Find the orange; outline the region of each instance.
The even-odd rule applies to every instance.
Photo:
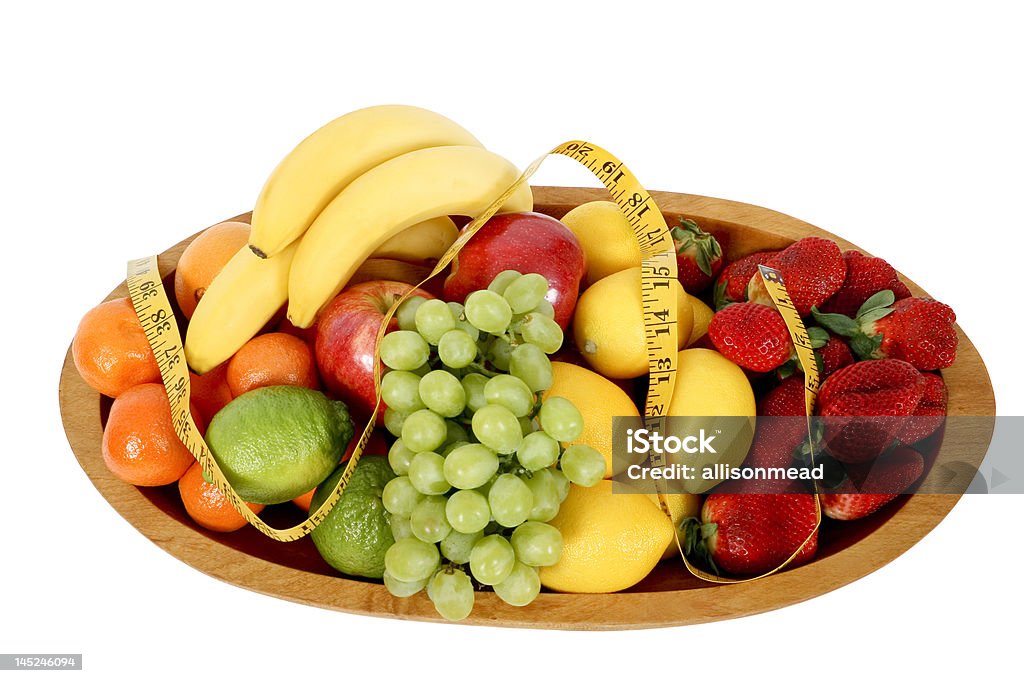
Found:
[[[215,414],[232,400],[233,396],[227,382],[227,361],[200,376],[190,371],[191,385],[191,399],[203,420],[208,424]]]
[[[574,404],[583,417],[583,432],[579,438],[572,442],[586,444],[597,450],[604,456],[606,464],[605,477],[610,477],[631,463],[621,462],[613,463],[612,446],[613,417],[633,418],[639,423],[639,412],[631,397],[612,381],[586,368],[572,364],[556,361],[551,363],[553,382],[543,395],[544,400],[554,396],[566,398]]]
[[[212,226],[205,230],[188,245],[182,254],[176,267],[174,287],[176,300],[185,318],[190,319],[198,302],[214,278],[229,260],[242,248],[247,248],[250,226],[245,223],[229,221]]]
[[[260,387],[282,385],[300,386],[316,389],[320,386],[311,348],[302,340],[289,334],[275,332],[257,336],[249,341],[228,361],[227,382],[233,397]]]
[[[80,322],[72,344],[72,353],[75,365],[83,380],[91,387],[101,393],[115,398],[128,389],[139,384],[160,381],[159,369],[142,327],[129,299],[121,298],[102,303],[88,311]]]
[[[380,455],[386,457],[389,449],[387,442],[379,431],[374,430],[371,435],[364,453],[366,455]],[[353,438],[350,441],[340,461],[342,463],[346,462],[350,457],[366,425],[356,424]],[[316,489],[315,488],[293,499],[292,502],[305,512],[309,512],[312,499]]]
[[[194,521],[201,526],[212,531],[227,532],[236,531],[247,524],[245,518],[235,509],[221,490],[211,483],[207,483],[203,477],[202,466],[195,461],[178,482],[179,492],[187,512]],[[266,507],[261,504],[247,503],[248,508],[258,514]]]
[[[176,436],[173,427],[169,403],[163,384],[148,383],[136,386],[122,393],[112,404],[102,438],[102,456],[110,471],[124,481],[139,486],[160,486],[176,482],[195,461],[192,455]],[[205,426],[194,407],[191,414],[201,432]]]

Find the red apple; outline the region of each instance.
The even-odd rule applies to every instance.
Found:
[[[373,377],[373,363],[377,333],[386,313],[396,300],[411,290],[425,298],[435,298],[430,294],[405,283],[385,280],[376,280],[352,285],[336,296],[320,314],[316,328],[315,355],[320,375],[324,383],[337,397],[345,402],[353,414],[364,419],[370,415],[376,402]],[[397,329],[397,320],[391,319],[388,331]]]
[[[473,291],[486,288],[499,272],[510,269],[525,273],[538,273],[546,277],[550,285],[546,298],[554,308],[556,321],[564,330],[571,320],[585,268],[584,252],[576,237],[563,223],[549,216],[533,212],[499,214],[490,219],[463,248],[453,262],[451,274],[445,279],[444,296],[445,300],[461,302]]]

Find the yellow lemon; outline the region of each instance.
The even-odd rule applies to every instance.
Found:
[[[645,494],[612,494],[612,482],[604,479],[592,488],[572,486],[557,515],[548,523],[559,529],[563,538],[563,550],[559,562],[552,566],[540,568],[541,584],[552,590],[576,593],[605,593],[623,590],[641,581],[658,563],[673,534],[672,523]]]
[[[711,320],[714,315],[714,311],[706,304],[701,300],[688,293],[687,298],[690,303],[693,315],[693,319],[692,330],[689,339],[686,344],[687,347],[691,346],[707,333]]]
[[[606,465],[605,478],[613,476],[612,445],[613,418],[617,416],[636,418],[639,422],[639,412],[632,400],[618,385],[589,369],[567,363],[555,361],[551,363],[553,376],[552,386],[543,395],[544,400],[552,396],[564,397],[573,403],[583,416],[583,433],[574,443],[586,444],[597,450],[605,457]],[[622,462],[619,471],[629,463]]]
[[[666,501],[674,524],[677,529],[684,519],[692,517],[699,517],[700,513],[702,500],[701,496],[694,494],[665,494]],[[679,555],[674,537],[670,537],[669,541],[661,557],[662,561]],[[649,499],[660,509],[660,504],[656,494],[647,494]]]
[[[646,350],[641,291],[641,267],[635,267],[615,273],[600,280],[584,291],[577,303],[573,325],[576,346],[589,365],[605,377],[617,379],[635,378],[648,373],[648,359]],[[689,340],[693,323],[693,313],[685,292],[679,282],[673,281],[672,288],[676,293],[679,343],[681,349]]]
[[[641,253],[632,229],[619,207],[612,201],[594,201],[580,205],[565,215],[561,220],[576,236],[580,242],[585,254],[587,266],[585,287],[615,272],[641,265]]]
[[[695,466],[697,475],[706,467],[713,467],[717,462],[738,467],[745,458],[752,442],[756,412],[755,396],[749,381],[741,368],[714,350],[695,348],[681,351],[678,355],[676,383],[667,415],[675,419],[673,429],[694,433],[699,429],[715,436],[715,451],[668,457],[669,461]],[[698,493],[705,491],[722,480],[714,477],[697,477],[681,481],[688,492]],[[680,420],[683,415],[699,418],[691,421]],[[745,416],[748,420],[735,420]]]

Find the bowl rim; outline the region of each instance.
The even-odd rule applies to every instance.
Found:
[[[583,630],[613,630],[673,626],[713,621],[761,613],[816,597],[866,576],[902,554],[933,529],[960,500],[956,494],[911,495],[895,513],[873,532],[838,552],[755,582],[724,585],[708,584],[682,590],[624,592],[607,594],[542,593],[528,608],[511,608],[490,592],[478,592],[473,613],[462,623],[514,627]],[[179,522],[152,503],[135,487],[116,478],[106,469],[101,455],[100,396],[77,375],[69,346],[60,375],[59,398],[64,430],[77,460],[97,490],[123,518],[163,550],[196,569],[230,584],[293,602],[358,614],[427,621],[443,622],[423,594],[401,599],[391,596],[382,584],[312,573],[280,565],[231,548]],[[742,202],[680,193],[656,191],[650,192],[661,211],[729,227],[770,233],[778,238],[780,246],[810,234],[834,239],[843,249],[860,248],[846,240],[791,216]],[[960,342],[956,364],[942,373],[950,390],[949,415],[995,416],[995,402],[987,369],[972,341],[957,326]],[[607,199],[606,191],[596,188],[534,186],[536,206],[557,216],[582,202]],[[160,274],[167,276],[194,235],[160,253]],[[123,282],[103,300],[128,296]],[[927,295],[920,287],[900,274],[915,295]],[[250,212],[226,220],[248,220]],[[991,440],[991,431],[976,438]]]

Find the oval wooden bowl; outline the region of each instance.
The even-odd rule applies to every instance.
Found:
[[[829,523],[823,526],[818,557],[809,564],[748,584],[710,585],[688,575],[679,559],[662,562],[644,581],[627,591],[613,594],[577,595],[544,592],[527,608],[511,608],[489,592],[478,593],[474,610],[465,623],[503,626],[591,630],[631,629],[700,623],[759,613],[810,599],[861,578],[902,554],[938,524],[957,502],[959,495],[906,495],[872,516],[855,522]],[[101,456],[101,435],[109,403],[81,381],[68,351],[60,381],[60,401],[64,428],[78,461],[101,494],[127,520],[162,549],[199,570],[234,585],[291,601],[360,614],[430,621],[442,621],[423,593],[408,599],[393,598],[381,584],[341,576],[321,560],[308,537],[292,543],[277,543],[249,528],[230,534],[211,533],[190,522],[174,486],[144,489],[121,482],[107,471]],[[726,200],[667,192],[651,193],[670,222],[681,214],[694,219],[706,230],[729,233],[728,259],[763,249],[780,248],[808,234],[833,238],[845,249],[855,245],[800,220],[763,208]],[[942,374],[949,388],[949,415],[994,416],[994,398],[985,365],[970,340],[960,331],[958,361]],[[601,189],[536,187],[536,210],[559,217],[577,204],[608,197]],[[991,437],[991,428],[982,426],[974,434],[957,435],[956,444],[983,456]],[[278,527],[297,522],[298,510],[290,505],[269,507],[263,516]],[[191,237],[160,254],[161,273],[168,276]],[[107,299],[128,294],[123,282]],[[914,294],[924,293],[908,280]]]

